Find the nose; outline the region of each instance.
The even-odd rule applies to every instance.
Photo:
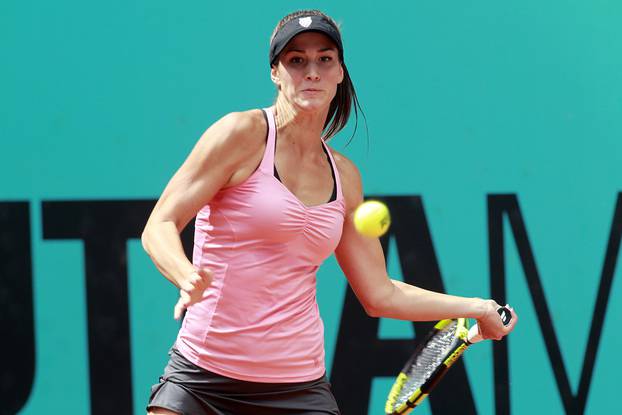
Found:
[[[311,65],[308,65],[308,71],[307,69],[306,79],[312,81],[316,81],[320,79],[320,75],[317,66],[313,64],[309,64]]]

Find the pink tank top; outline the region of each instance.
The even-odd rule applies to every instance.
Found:
[[[335,250],[341,236],[345,207],[338,171],[330,150],[323,142],[335,175],[336,200],[315,206],[306,206],[273,175],[276,132],[274,117],[271,108],[266,108],[268,127],[267,145],[259,167],[246,181],[233,187],[221,189],[196,217],[193,262],[196,267],[208,267],[214,274],[213,282],[204,295],[204,299],[188,309],[176,342],[177,349],[193,363],[210,371],[236,379],[258,382],[302,382],[316,379],[324,375],[324,330],[316,300],[316,272],[321,263]]]

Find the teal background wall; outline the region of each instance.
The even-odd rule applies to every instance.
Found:
[[[330,142],[354,160],[362,171],[366,194],[422,195],[446,289],[453,294],[487,297],[489,293],[486,194],[512,193],[518,196],[573,391],[577,388],[617,194],[622,190],[622,3],[611,1],[414,1],[410,2],[328,1],[221,2],[189,1],[28,2],[9,0],[0,4],[0,95],[0,201],[25,200],[31,202],[37,371],[30,398],[19,414],[89,413],[88,366],[82,244],[78,241],[42,240],[40,203],[45,200],[156,199],[204,129],[227,112],[271,105],[275,94],[267,62],[268,39],[280,16],[299,8],[321,8],[342,24],[346,61],[367,117],[369,144],[361,127],[352,144],[345,147],[351,128]],[[171,317],[176,294],[135,241],[128,242],[131,344],[135,414],[143,412],[150,385],[157,380],[178,327]],[[565,414],[513,240],[507,239],[508,298],[522,320],[509,340],[512,413]],[[622,408],[617,396],[617,363],[622,337],[615,325],[622,314],[620,271],[616,270],[585,413],[591,415]],[[332,257],[319,274],[319,302],[326,326],[327,365],[330,369],[346,283]],[[470,350],[464,359],[479,414],[493,414],[492,347],[484,343]],[[370,414],[381,413],[391,379],[375,378],[370,398]],[[414,335],[408,323],[382,320],[380,338],[408,338]],[[388,257],[389,272],[399,279],[401,272],[397,259]],[[418,413],[431,413],[427,403]]]

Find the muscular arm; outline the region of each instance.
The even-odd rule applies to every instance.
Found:
[[[378,238],[370,238],[360,235],[355,229],[353,222],[353,212],[363,200],[360,174],[354,165],[344,157],[337,154],[336,158],[343,185],[343,190],[346,201],[346,214],[341,240],[335,252],[338,262],[357,297],[368,314],[375,317],[386,317],[414,321],[426,321],[462,317],[478,319],[485,338],[500,338],[511,331],[516,320],[515,314],[512,324],[506,328],[502,324],[496,312],[498,306],[494,301],[448,295],[427,290],[392,279],[387,275],[384,254]]]
[[[253,163],[257,164],[261,156],[261,149],[264,142],[265,130],[262,119],[258,119],[256,115],[245,112],[228,114],[212,125],[201,137],[183,164],[170,180],[155,206],[143,231],[141,240],[144,248],[162,274],[178,287],[182,287],[184,281],[196,270],[184,253],[179,235],[181,231],[196,214],[221,188],[231,184],[247,171],[252,172]]]

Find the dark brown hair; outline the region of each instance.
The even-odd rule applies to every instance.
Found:
[[[367,127],[366,119],[358,100],[352,81],[344,61],[341,62],[344,72],[344,76],[343,80],[337,87],[335,96],[331,102],[324,126],[323,140],[328,140],[345,127],[348,121],[353,103],[354,103],[355,124],[353,133],[348,142],[349,144],[356,132],[358,125],[358,112],[360,111],[364,118]],[[326,19],[336,30],[340,32],[338,24],[330,17],[318,10],[299,10],[285,16],[279,21],[272,34],[270,39],[271,43],[277,32],[288,22],[300,17],[309,16],[320,16]]]

